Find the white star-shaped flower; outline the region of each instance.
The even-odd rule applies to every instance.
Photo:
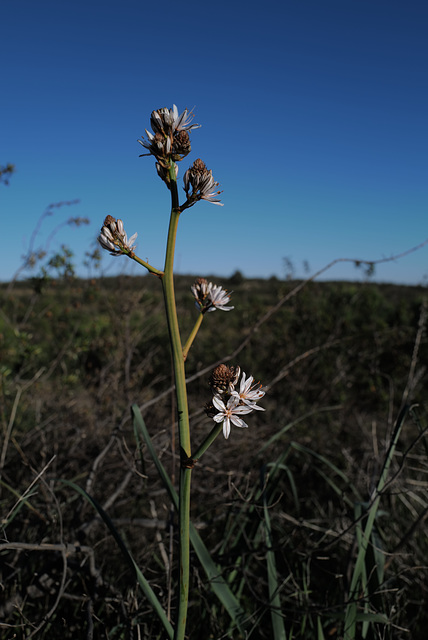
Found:
[[[265,411],[264,408],[257,406],[257,401],[261,399],[265,395],[265,391],[262,390],[260,383],[253,383],[254,378],[251,375],[247,380],[245,372],[242,372],[242,375],[240,383],[239,392],[235,390],[231,391],[231,396],[236,398],[238,402],[240,401],[252,409]]]
[[[190,124],[194,116],[194,114],[185,109],[181,115],[178,114],[178,109],[174,103],[172,111],[170,109],[170,118],[171,116],[173,121],[172,126],[174,131],[178,131],[183,130],[188,131],[194,128],[200,128],[201,125],[197,124]]]
[[[228,399],[227,406],[219,397],[215,396],[213,398],[213,406],[220,412],[213,417],[215,422],[219,423],[223,422],[223,434],[226,439],[230,436],[230,427],[231,423],[238,427],[245,428],[249,426],[238,416],[252,412],[252,408],[244,405],[239,405],[239,401],[236,397],[232,396]]]
[[[211,170],[208,175],[204,177],[200,184],[199,189],[201,199],[205,199],[207,201],[220,206],[224,206],[217,197],[222,192],[214,190],[220,184],[215,181],[212,175]]]

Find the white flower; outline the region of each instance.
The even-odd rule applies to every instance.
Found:
[[[137,233],[133,234],[129,240],[124,229],[123,221],[120,219],[117,220],[111,216],[107,216],[104,221],[104,224],[98,237],[98,240],[102,247],[110,252],[114,256],[124,255],[133,253],[136,247],[137,246],[133,244],[137,237]]]
[[[230,423],[238,427],[247,428],[248,426],[237,414],[249,414],[252,410],[252,408],[244,405],[239,405],[239,400],[233,396],[230,397],[226,405],[219,397],[215,396],[213,398],[213,406],[220,412],[212,417],[216,423],[223,423],[223,434],[226,439],[230,436]]]
[[[111,251],[112,255],[116,255],[117,251],[113,241],[114,240],[113,236],[110,231],[107,227],[103,227],[99,236],[98,237],[98,241],[105,250]]]
[[[234,306],[226,306],[230,300],[230,294],[219,285],[213,285],[208,292],[207,298],[208,302],[206,306],[208,312],[214,311],[217,309],[227,311],[234,309]]]
[[[191,206],[200,199],[203,199],[219,206],[224,206],[217,197],[222,192],[214,190],[220,184],[214,180],[211,170],[208,170],[205,164],[201,159],[196,159],[191,167],[187,170],[183,176],[184,188],[187,198],[187,206]],[[190,194],[190,187],[192,190]]]
[[[153,111],[151,115],[151,125],[154,132],[164,134],[168,136],[176,131],[188,131],[194,128],[198,128],[202,125],[194,124],[190,124],[194,116],[194,114],[186,109],[179,115],[176,105],[174,104],[172,109],[163,108]]]
[[[247,380],[245,372],[242,372],[239,391],[233,390],[230,395],[240,401],[252,409],[265,411],[264,408],[257,406],[257,401],[261,399],[265,395],[265,391],[262,390],[260,383],[253,383],[253,376],[250,376]]]
[[[215,181],[210,170],[209,175],[202,181],[199,188],[200,198],[212,203],[220,206],[224,206],[217,197],[222,192],[214,189],[220,184]]]
[[[201,310],[202,313],[213,311],[217,309],[228,311],[234,308],[233,306],[226,306],[230,299],[230,294],[220,286],[207,281],[205,278],[198,278],[191,287],[191,289],[196,301],[196,307]]]
[[[201,125],[197,124],[190,124],[190,123],[194,116],[194,114],[185,109],[181,115],[178,115],[178,109],[174,103],[173,108],[170,112],[172,111],[173,119],[172,129],[175,131],[185,130],[188,131],[194,128],[200,128]]]

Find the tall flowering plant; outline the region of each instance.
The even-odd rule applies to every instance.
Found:
[[[159,278],[162,284],[173,363],[180,451],[180,473],[178,506],[179,516],[179,600],[174,628],[159,608],[153,593],[149,591],[151,600],[162,622],[169,637],[177,640],[185,638],[189,588],[190,492],[192,471],[197,461],[222,431],[225,438],[229,438],[232,426],[246,429],[247,425],[242,416],[246,416],[255,410],[263,410],[257,403],[266,394],[259,383],[255,383],[252,376],[248,376],[237,366],[220,365],[213,370],[210,381],[213,396],[206,406],[206,414],[215,422],[210,432],[193,454],[192,448],[185,376],[185,364],[189,351],[206,314],[217,310],[230,312],[234,307],[230,305],[231,294],[222,287],[199,277],[191,288],[198,314],[195,324],[186,342],[182,343],[179,327],[175,299],[173,271],[175,246],[178,224],[181,214],[201,200],[220,206],[218,183],[214,179],[212,173],[200,158],[184,173],[183,182],[185,200],[180,204],[177,185],[178,165],[191,151],[190,132],[201,125],[192,124],[193,114],[186,109],[180,115],[175,104],[172,109],[164,108],[153,111],[150,118],[151,128],[138,142],[147,150],[142,156],[154,156],[158,175],[171,193],[171,208],[164,267],[161,271],[137,256],[136,251],[137,232],[128,239],[123,221],[108,215],[105,219],[98,238],[100,245],[113,256],[126,256],[135,261]]]

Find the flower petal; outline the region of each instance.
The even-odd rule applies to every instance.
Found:
[[[233,424],[238,427],[243,428],[248,428],[248,425],[242,419],[235,415],[232,415],[230,419]]]
[[[223,434],[226,440],[227,438],[228,440],[230,433],[230,422],[229,418],[225,418],[224,422],[223,423]]]
[[[213,403],[216,408],[220,411],[226,412],[226,407],[224,403],[221,399],[216,396],[213,396]]]

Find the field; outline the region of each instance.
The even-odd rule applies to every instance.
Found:
[[[247,280],[239,273],[220,283],[232,293],[233,312],[207,314],[186,362],[192,441],[196,447],[214,424],[203,409],[211,398],[208,379],[216,364],[238,365],[266,387],[262,411],[250,415],[247,429],[233,428],[228,441],[221,434],[193,470],[191,520],[246,615],[240,631],[217,598],[196,554],[192,554],[188,637],[192,639],[276,638],[275,617],[281,617],[288,639],[340,639],[347,636],[346,622],[351,607],[357,613],[352,638],[423,640],[428,622],[427,536],[428,496],[427,383],[426,288],[344,282],[305,283],[289,280]],[[166,610],[174,617],[177,593],[177,516],[146,447],[138,451],[129,406],[138,403],[159,457],[173,481],[177,484],[178,447],[168,331],[164,318],[162,292],[156,276],[31,281],[0,285],[0,351],[2,440],[0,454],[2,534],[0,545],[1,589],[0,638],[78,639],[163,638],[162,629],[108,528],[90,502],[69,483],[76,483],[103,507]],[[194,277],[178,276],[175,280],[181,332],[186,339],[197,315],[190,289]],[[358,592],[352,586],[357,571],[360,576]]]

